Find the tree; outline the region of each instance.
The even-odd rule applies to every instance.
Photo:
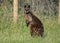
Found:
[[[18,15],[18,0],[13,0],[13,22],[16,23],[17,23]]]
[[[60,0],[59,1],[59,12],[58,19],[58,23],[60,23]]]

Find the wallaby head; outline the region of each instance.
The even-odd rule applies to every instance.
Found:
[[[26,14],[30,12],[30,5],[24,5],[24,11]]]

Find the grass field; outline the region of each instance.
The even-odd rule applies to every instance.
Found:
[[[11,23],[12,19],[12,16],[11,19],[9,14],[8,16],[6,15],[1,17],[0,18],[0,43],[60,43],[60,25],[57,24],[57,20],[52,20],[54,19],[49,20],[51,19],[45,19],[47,20],[41,19],[42,23],[43,21],[44,29],[44,35],[41,39],[41,37],[34,37],[34,38],[30,36],[30,32],[28,27],[26,26],[25,21],[23,15],[20,15],[19,18],[17,25],[16,24],[14,28],[12,21]]]

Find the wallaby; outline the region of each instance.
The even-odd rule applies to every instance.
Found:
[[[44,33],[44,28],[42,22],[34,15],[33,14],[31,11],[30,6],[31,5],[24,5],[24,13],[27,26],[31,29],[30,30],[31,36],[41,36],[42,37]]]

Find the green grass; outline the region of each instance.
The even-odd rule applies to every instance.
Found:
[[[48,19],[47,20],[41,19],[42,23],[43,21],[44,29],[44,37],[40,38],[42,37],[34,37],[34,38],[30,36],[30,31],[28,27],[26,26],[25,21],[23,15],[19,15],[19,17],[17,25],[16,24],[14,28],[12,21],[12,17],[11,19],[10,16],[8,16],[0,18],[0,43],[60,43],[60,25],[58,25],[56,20],[52,20]]]

